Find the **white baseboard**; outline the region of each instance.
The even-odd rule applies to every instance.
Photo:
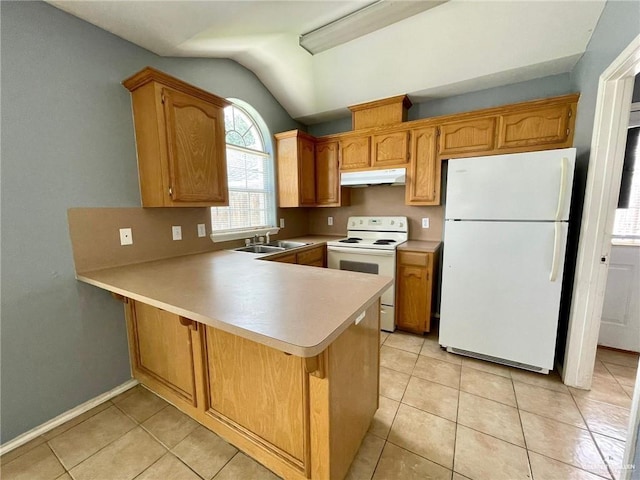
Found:
[[[72,409],[67,411],[48,421],[22,434],[10,441],[0,445],[0,456],[9,452],[74,418],[124,392],[137,385],[139,381],[132,379]]]

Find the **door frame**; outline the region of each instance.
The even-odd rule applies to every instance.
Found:
[[[563,374],[563,383],[588,390],[591,386],[610,257],[612,232],[623,167],[630,108],[635,77],[640,71],[640,34],[622,52],[600,76],[598,90],[579,244]],[[634,456],[639,421],[640,385],[636,384],[632,403],[631,414],[623,463],[630,464]],[[630,478],[631,470],[625,469],[623,478]]]
[[[608,270],[611,246],[610,242],[622,173],[627,130],[635,75],[640,72],[640,34],[625,49],[600,76],[595,113],[594,124],[576,266],[576,270],[567,339],[563,378],[564,384],[589,390],[591,384]]]

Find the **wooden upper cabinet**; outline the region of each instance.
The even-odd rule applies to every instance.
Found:
[[[349,108],[352,112],[352,128],[355,130],[373,127],[378,127],[386,125],[394,125],[406,121],[407,117],[407,113],[412,104],[406,94],[370,102],[350,106]]]
[[[339,143],[340,161],[340,166],[341,170],[349,170],[366,169],[371,166],[370,143],[370,138],[369,134],[364,136],[354,136],[342,138]]]
[[[372,138],[372,167],[392,167],[405,165],[409,160],[409,131],[405,130],[391,133],[374,134]]]
[[[276,140],[276,154],[278,177],[279,207],[287,207],[314,206],[316,201],[315,170],[315,139],[311,136],[298,130],[275,134]]]
[[[494,146],[495,130],[495,118],[482,118],[442,124],[440,128],[439,151],[439,155],[443,157],[471,153],[488,151],[493,150]]]
[[[411,161],[407,172],[406,187],[406,195],[405,204],[410,205],[440,205],[440,190],[441,162],[437,157],[436,127],[425,127],[411,131]]]
[[[163,89],[162,97],[165,112],[171,192],[172,202],[200,202],[220,204],[226,204],[228,195],[225,149],[225,135],[223,110],[206,102],[171,89]]]
[[[316,206],[330,207],[350,205],[350,189],[341,188],[340,183],[339,152],[339,145],[337,141],[318,141],[315,146],[316,187]]]
[[[570,122],[574,113],[574,104],[562,104],[502,115],[498,116],[498,140],[497,149],[536,146],[552,144],[559,144],[567,142],[571,136]],[[571,140],[567,145],[571,146]]]
[[[223,99],[152,68],[147,67],[122,83],[132,94],[132,98],[142,207],[191,206],[217,206],[228,205],[224,109],[230,103]]]

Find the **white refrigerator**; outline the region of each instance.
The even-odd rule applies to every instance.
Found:
[[[439,343],[449,351],[545,373],[553,368],[571,194],[575,161],[575,148],[557,150],[448,160]]]

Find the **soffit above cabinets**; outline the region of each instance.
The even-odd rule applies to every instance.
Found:
[[[254,72],[292,117],[308,125],[350,115],[346,106],[407,93],[416,102],[474,91],[571,71],[585,50],[606,2],[602,0],[550,1],[483,1],[451,0],[312,56],[299,45],[299,36],[373,3],[361,0],[219,1],[129,1],[109,2],[49,0],[52,5],[162,56],[230,58]]]

